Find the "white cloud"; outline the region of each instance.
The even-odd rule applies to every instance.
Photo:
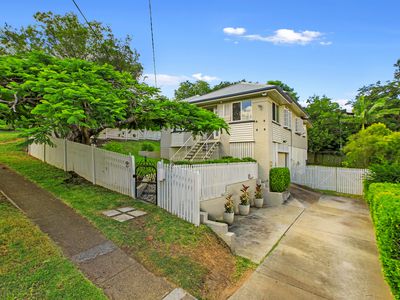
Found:
[[[182,75],[177,75],[161,74],[157,74],[157,85],[160,86],[177,86],[179,83],[190,79],[190,77]],[[146,84],[154,85],[155,81],[154,78],[154,74],[145,74],[143,75],[144,79],[144,82],[148,83]]]
[[[194,73],[196,74],[192,74],[192,77],[198,80],[206,81],[208,82],[216,80],[218,80],[218,77],[206,75],[204,75],[201,73]]]
[[[223,27],[223,32],[228,35],[237,35],[239,36],[244,34],[245,32],[246,34],[246,29],[242,27],[225,27],[224,29]]]
[[[320,45],[327,46],[332,45],[332,42],[330,41],[322,41],[321,40]]]
[[[319,38],[324,34],[320,33],[322,32],[305,30],[306,31],[297,32],[291,29],[279,29],[274,32],[274,35],[266,36],[262,36],[258,34],[244,35],[243,38],[250,40],[268,42],[275,44],[298,44],[305,45],[311,43]]]

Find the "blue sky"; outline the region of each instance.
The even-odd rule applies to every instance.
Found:
[[[186,1],[172,1],[152,0],[157,67],[159,85],[166,96],[171,96],[180,81],[188,79],[204,78],[214,85],[221,80],[234,81],[242,79],[257,82],[279,79],[295,88],[302,102],[314,94],[320,95],[325,94],[342,104],[353,98],[359,88],[366,84],[391,79],[394,71],[393,65],[400,56],[400,1],[348,1],[339,0],[297,1],[246,1],[242,0]],[[117,36],[133,35],[132,46],[138,50],[146,74],[152,74],[152,63],[148,8],[148,0],[132,1],[76,0],[90,21],[95,19],[111,26]],[[69,11],[77,12],[71,0],[46,0],[36,1],[20,0],[2,2],[0,21],[17,27],[32,23],[32,15],[37,11],[51,11],[62,14]],[[151,76],[146,80],[151,83]]]

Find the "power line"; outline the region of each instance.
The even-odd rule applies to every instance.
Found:
[[[153,61],[154,77],[155,83],[155,87],[157,87],[157,83],[156,66],[155,52],[154,39],[153,28],[152,13],[151,0],[149,0],[148,3],[149,3],[149,7],[150,23],[151,35],[152,49]]]
[[[78,4],[77,4],[75,0],[72,0],[72,1],[82,17],[83,17],[86,23],[95,36],[97,37],[99,41],[102,40],[102,37],[98,35],[96,31],[95,31],[91,25],[83,12],[80,8]],[[104,44],[102,45],[109,56],[111,57],[111,56],[106,46]]]

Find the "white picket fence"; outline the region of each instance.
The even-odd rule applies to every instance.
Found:
[[[139,130],[121,129],[111,128],[107,128],[100,133],[99,136],[100,139],[104,139],[127,140],[152,140],[157,141],[161,140],[161,131]]]
[[[66,171],[73,171],[93,183],[125,195],[134,196],[135,186],[133,175],[135,174],[135,168],[134,157],[100,149],[95,147],[55,138],[50,138],[55,147],[42,144],[31,144],[28,148],[28,153],[32,156],[37,158],[49,164]]]
[[[201,188],[200,197],[201,201],[219,197],[225,194],[226,190],[226,186],[231,184],[245,181],[251,179],[258,179],[258,164],[255,162],[249,162],[247,163],[234,163],[212,164],[179,165],[182,168],[197,171],[199,172],[201,180]]]
[[[241,182],[251,179],[257,179],[258,175],[258,164],[254,162],[244,163],[210,164],[188,165],[174,165],[164,164],[161,160],[157,165],[158,179],[158,205],[170,212],[198,226],[200,222],[200,202],[204,200],[220,197],[226,193],[226,186],[230,184]]]
[[[159,206],[185,220],[192,223],[197,226],[200,224],[200,194],[201,186],[200,175],[198,171],[167,164],[160,161],[157,166],[158,181],[157,192],[157,201]]]
[[[315,166],[301,166],[299,167],[292,167],[291,172],[291,178],[293,183],[295,183],[317,189],[334,191],[342,193],[361,195],[363,194],[363,180],[368,173],[368,169],[339,168],[335,167]]]

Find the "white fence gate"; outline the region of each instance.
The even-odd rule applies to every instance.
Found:
[[[197,226],[200,224],[200,187],[201,185],[199,172],[194,170],[177,166],[166,164],[160,161],[157,166],[158,181],[157,196],[158,205],[173,214]]]
[[[55,138],[50,138],[55,147],[42,144],[31,144],[28,148],[28,153],[32,156],[37,158],[49,164],[66,171],[73,171],[93,183],[125,195],[134,196],[135,188],[135,184],[133,176],[135,171],[134,162],[134,157],[100,149],[95,147]]]
[[[292,167],[291,172],[292,182],[295,183],[317,189],[334,191],[342,193],[361,195],[363,194],[363,180],[368,173],[368,169],[339,168],[335,167],[315,166],[302,166],[298,167]]]

